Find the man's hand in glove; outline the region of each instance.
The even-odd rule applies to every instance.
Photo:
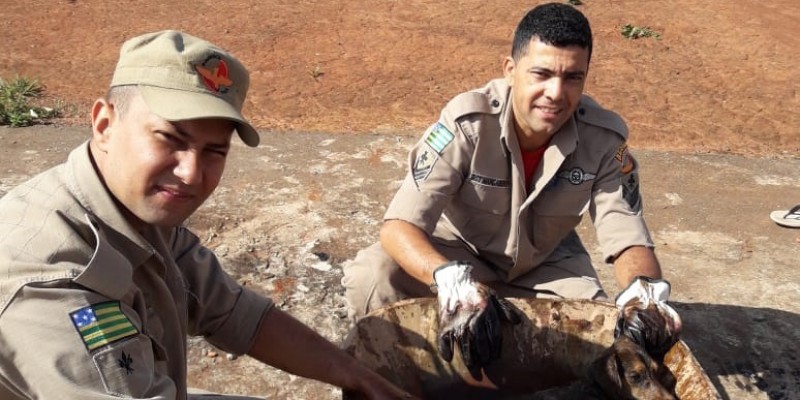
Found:
[[[466,262],[453,261],[439,267],[433,272],[434,282],[431,288],[437,292],[439,304],[439,324],[440,328],[438,344],[441,357],[449,362],[453,359],[454,347],[459,348],[465,365],[476,380],[481,380],[481,369],[500,357],[502,342],[501,320],[517,324],[521,321],[517,313],[505,299],[499,299],[489,287],[473,281],[470,274],[472,266]]]
[[[616,297],[615,304],[620,311],[615,332],[615,338],[622,334],[629,337],[644,348],[650,354],[657,357],[663,356],[678,339],[682,326],[680,315],[667,303],[670,293],[670,285],[667,281],[638,276]]]

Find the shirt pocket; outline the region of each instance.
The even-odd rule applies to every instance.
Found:
[[[573,184],[562,181],[553,187],[546,189],[543,193],[538,196],[533,205],[533,212],[538,215],[559,217],[568,216],[580,217],[588,210],[590,202],[593,187],[592,182],[585,182],[578,184]]]
[[[511,191],[511,185],[506,181],[484,178],[477,178],[473,176],[467,182],[459,193],[458,198],[463,204],[476,211],[493,215],[506,215],[510,209]],[[496,183],[490,184],[479,183],[478,179],[480,182],[489,181]]]
[[[543,193],[537,198],[532,207],[533,221],[527,228],[535,245],[540,251],[548,252],[555,248],[567,234],[575,228],[581,221],[583,215],[589,208],[591,197],[591,184],[572,185],[567,183],[569,191],[562,188],[555,188]]]
[[[116,343],[96,352],[93,356],[94,363],[100,375],[103,384],[107,393],[117,396],[130,397],[145,397],[155,381],[154,357],[150,339],[143,335]]]
[[[459,194],[457,201],[450,216],[453,223],[460,230],[463,237],[472,243],[480,246],[488,244],[500,234],[504,227],[508,225],[510,220],[509,214],[511,207],[511,188],[506,186],[490,186],[468,182]]]

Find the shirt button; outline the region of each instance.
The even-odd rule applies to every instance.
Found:
[[[492,100],[491,104],[493,107],[497,107],[501,104],[500,103],[497,99],[493,99],[495,100]]]

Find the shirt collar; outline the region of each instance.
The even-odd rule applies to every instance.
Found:
[[[560,129],[555,133],[550,142],[551,146],[556,146],[560,151],[560,153],[566,156],[572,153],[576,149],[579,138],[577,125],[574,114],[572,114]]]
[[[115,242],[115,246],[119,246],[121,251],[130,257],[129,261],[135,266],[144,262],[153,252],[152,245],[127,222],[118,205],[114,200],[113,196],[102,181],[93,163],[88,140],[70,153],[67,161],[70,178],[67,183],[72,186],[71,190],[95,221],[102,225],[104,229],[114,231],[123,239]]]

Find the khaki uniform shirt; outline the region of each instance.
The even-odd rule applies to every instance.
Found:
[[[511,281],[541,264],[576,226],[587,211],[591,216],[604,257],[609,262],[622,251],[633,245],[654,247],[643,218],[638,188],[637,167],[626,146],[627,126],[618,115],[602,108],[588,96],[583,96],[576,112],[553,137],[529,186],[525,187],[523,160],[514,127],[509,86],[499,78],[480,89],[458,95],[445,106],[437,123],[430,127],[409,154],[409,172],[386,212],[384,220],[397,219],[408,221],[430,234],[450,240],[456,238],[465,243],[473,252],[493,265]]]
[[[127,223],[93,168],[86,143],[71,153],[66,163],[45,172],[14,189],[0,200],[0,399],[103,399],[123,397],[162,399],[186,399],[187,335],[200,335],[225,351],[244,355],[251,346],[262,315],[272,306],[271,301],[245,289],[225,273],[213,253],[201,245],[199,239],[185,228],[155,229],[139,234]]]

